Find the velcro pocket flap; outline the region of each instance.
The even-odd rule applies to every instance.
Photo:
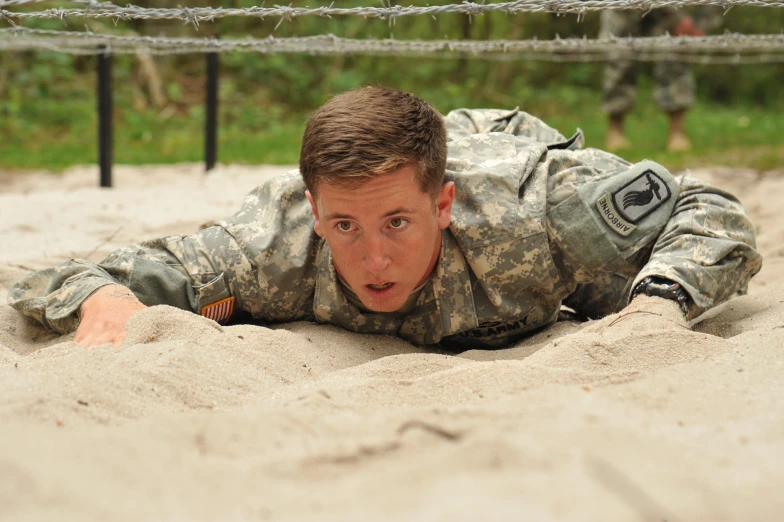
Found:
[[[596,215],[578,193],[576,193],[548,211],[548,227],[551,240],[556,242],[556,246],[561,255],[562,260],[567,264],[578,282],[590,280],[599,272],[622,261],[619,249],[607,236],[602,224],[597,221]]]
[[[202,284],[195,284],[193,288],[196,291],[197,305],[196,309],[200,315],[205,307],[231,297],[228,287],[225,281],[224,273],[221,273],[206,283]]]

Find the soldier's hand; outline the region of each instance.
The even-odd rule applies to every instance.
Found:
[[[644,295],[639,295],[625,308],[618,313],[605,317],[586,326],[581,331],[586,332],[610,334],[622,336],[633,334],[644,330],[648,331],[655,330],[690,330],[688,321],[681,310],[678,303],[669,299]]]
[[[116,347],[121,345],[127,335],[126,326],[129,319],[138,312],[146,307],[134,295],[128,288],[118,285],[109,285],[101,288],[90,296],[81,306],[81,320],[74,339],[74,343],[87,347],[91,347],[110,342]]]
[[[705,34],[702,30],[695,26],[692,17],[683,17],[675,28],[673,32],[673,36],[704,36]]]

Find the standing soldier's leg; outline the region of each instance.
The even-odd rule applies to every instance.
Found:
[[[695,97],[695,81],[691,68],[688,64],[680,62],[658,62],[654,65],[653,72],[655,85],[654,98],[658,107],[669,116],[669,125],[667,147],[669,151],[682,151],[691,149],[691,143],[686,133],[685,126],[685,119],[686,111],[693,105]],[[685,15],[673,9],[668,8],[656,11],[656,16],[651,18],[651,24],[649,32],[651,36],[658,36],[677,33],[676,29]]]
[[[685,129],[685,116],[687,109],[693,105],[695,96],[695,81],[691,69],[687,64],[676,62],[661,62],[654,65],[655,93],[655,101],[662,111],[667,112],[669,119],[669,125],[667,146],[669,151],[681,151],[691,149],[691,144]]]
[[[617,150],[630,147],[630,143],[625,136],[623,124],[624,117],[634,106],[636,95],[637,69],[635,62],[610,56],[604,71],[603,96],[603,109],[608,115],[609,121],[606,147],[610,150]],[[640,36],[640,14],[633,11],[608,10],[601,13],[601,22],[600,37],[619,36],[617,37]]]

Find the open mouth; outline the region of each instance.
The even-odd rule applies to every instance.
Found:
[[[376,291],[382,291],[387,289],[393,286],[395,284],[391,282],[386,282],[388,283],[378,284],[371,284],[365,285],[370,289]]]

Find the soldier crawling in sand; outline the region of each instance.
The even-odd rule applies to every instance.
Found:
[[[748,281],[761,267],[752,224],[735,197],[688,175],[675,176],[651,160],[633,164],[605,151],[584,148],[580,130],[568,139],[538,119],[519,110],[455,110],[443,118],[432,106],[412,94],[373,86],[337,95],[313,114],[305,129],[298,170],[265,182],[249,194],[236,215],[188,236],[168,236],[118,250],[99,263],[75,259],[54,268],[34,272],[15,284],[8,295],[11,306],[60,334],[76,330],[75,342],[87,346],[124,341],[127,321],[142,308],[162,304],[185,309],[217,321],[269,323],[308,320],[334,324],[355,332],[395,335],[413,343],[455,349],[505,347],[557,321],[563,305],[585,320],[662,305],[684,322],[746,290]]]

